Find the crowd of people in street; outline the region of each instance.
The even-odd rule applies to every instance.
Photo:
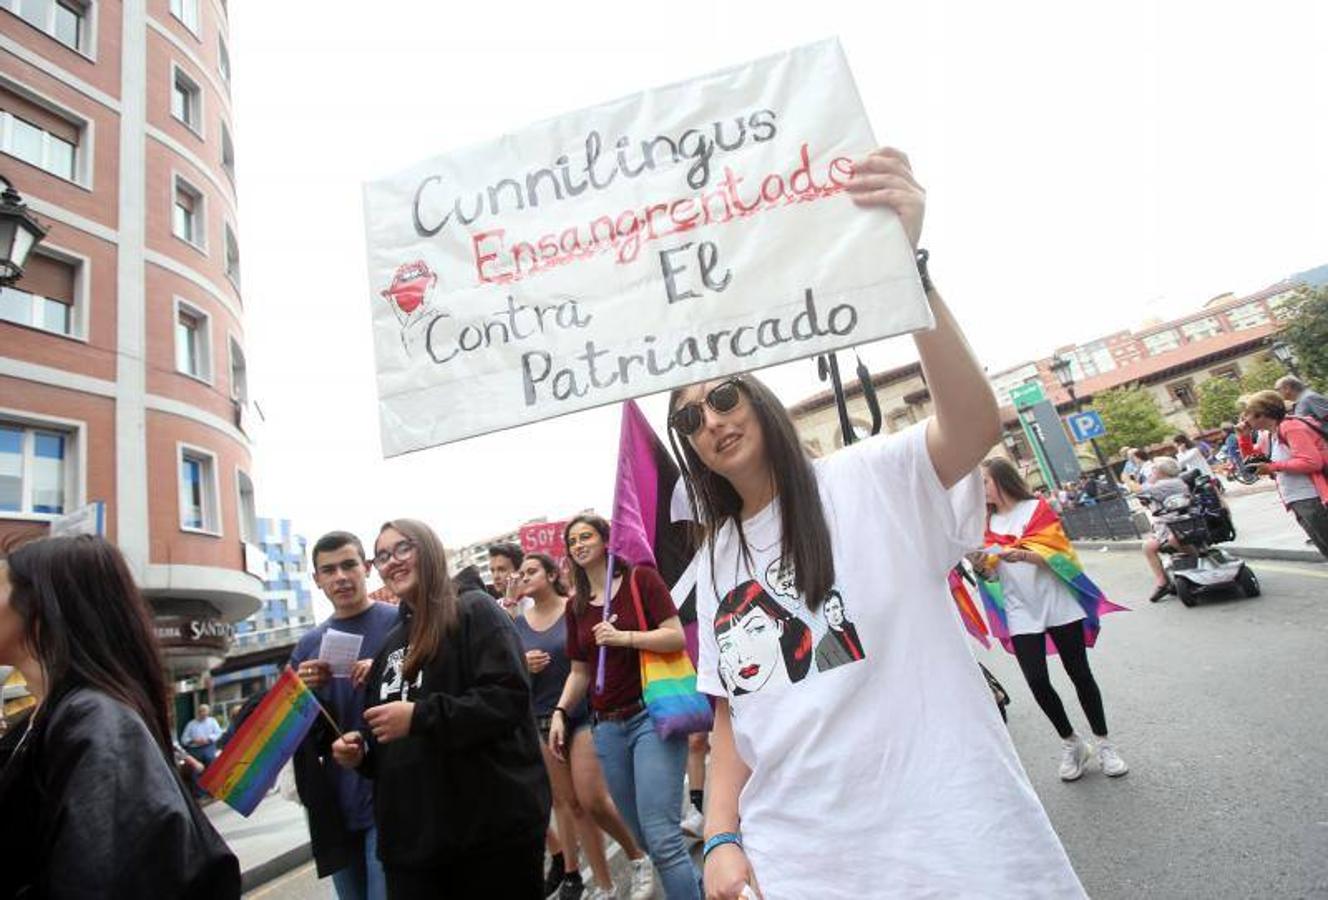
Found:
[[[698,529],[694,607],[680,609],[659,572],[612,557],[610,522],[589,513],[570,520],[563,535],[566,563],[504,544],[490,551],[491,587],[471,568],[451,577],[443,544],[431,526],[409,518],[385,521],[368,549],[351,530],[323,534],[311,548],[312,575],[334,612],[298,642],[289,664],[331,715],[314,724],[292,761],[317,868],[342,899],[438,897],[697,899],[938,896],[1079,897],[1085,893],[1019,761],[946,588],[948,573],[964,559],[998,603],[997,631],[1061,742],[1059,777],[1075,782],[1096,763],[1112,779],[1130,770],[1109,734],[1103,694],[1088,657],[1110,603],[1079,564],[1056,513],[1117,489],[1092,478],[1039,497],[1007,461],[987,458],[1001,431],[996,398],[961,329],[922,268],[936,327],[913,336],[934,405],[934,416],[900,433],[863,440],[817,461],[807,456],[782,401],[754,375],[729,376],[678,389],[669,396],[668,427]],[[21,849],[3,896],[238,897],[239,866],[194,802],[176,764],[181,753],[206,765],[222,737],[206,706],[175,740],[149,612],[118,551],[104,539],[44,538],[9,550],[0,566],[0,664],[17,665],[40,704],[0,741],[0,846]],[[1328,481],[1306,461],[1326,446],[1309,421],[1324,411],[1301,384],[1291,414],[1276,392],[1248,397],[1236,439],[1262,443],[1283,498],[1308,532],[1322,528]],[[714,717],[710,732],[664,733],[644,699],[643,658],[688,650]],[[902,152],[885,149],[860,160],[847,189],[861,207],[890,207],[917,248],[925,199]],[[1209,464],[1197,442],[1177,440],[1177,458],[1127,452],[1123,484],[1156,498],[1185,489],[1181,469]],[[1072,682],[1090,734],[1077,730],[1048,676],[1047,655],[1055,652]],[[359,637],[358,661],[340,678],[319,652],[329,630]],[[605,846],[611,838],[627,857],[628,881],[615,885]],[[370,599],[366,582],[375,569],[399,606]],[[702,841],[699,870],[689,845]]]

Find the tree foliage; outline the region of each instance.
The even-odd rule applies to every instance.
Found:
[[[1292,300],[1286,325],[1279,336],[1291,346],[1297,357],[1297,367],[1303,379],[1320,388],[1328,387],[1328,285],[1314,289],[1303,287],[1298,289],[1296,298]]]
[[[1102,417],[1106,432],[1106,439],[1111,446],[1146,447],[1162,441],[1171,435],[1172,430],[1166,422],[1153,395],[1144,388],[1118,388],[1100,393],[1094,397],[1092,406]]]
[[[1258,362],[1250,367],[1240,381],[1241,393],[1248,394],[1266,390],[1272,390],[1277,380],[1289,373],[1284,366],[1273,359],[1266,359]]]
[[[1217,377],[1203,382],[1198,388],[1198,407],[1196,417],[1201,428],[1206,430],[1218,428],[1222,423],[1235,420],[1237,413],[1237,399],[1243,392],[1241,383],[1231,378]]]

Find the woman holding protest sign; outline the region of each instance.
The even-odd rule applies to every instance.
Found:
[[[366,732],[348,731],[332,744],[336,761],[374,779],[374,819],[390,899],[485,896],[542,899],[544,838],[550,810],[548,779],[540,756],[523,651],[510,619],[488,594],[476,588],[457,595],[447,572],[445,549],[432,529],[416,520],[400,519],[384,524],[376,541],[373,561],[385,583],[401,600],[401,617],[375,658],[366,680]]]
[[[1000,421],[992,390],[953,317],[920,268],[937,324],[914,338],[935,407],[934,417],[900,434],[868,439],[814,463],[808,459],[786,410],[770,390],[751,376],[729,377],[672,392],[669,427],[698,523],[707,523],[697,582],[701,645],[698,687],[718,698],[707,792],[705,882],[707,898],[737,898],[752,890],[773,897],[959,896],[1016,897],[1084,896],[1076,876],[1024,774],[947,596],[946,574],[964,552],[983,540],[984,495],[976,467],[1000,436]],[[886,148],[859,162],[848,188],[860,206],[892,209],[915,248],[923,221],[924,196],[903,153]]]
[[[698,878],[681,831],[681,791],[688,749],[687,737],[660,738],[643,701],[638,649],[667,654],[684,649],[682,626],[667,585],[651,567],[629,567],[615,558],[612,574],[608,570],[609,523],[597,516],[581,515],[569,522],[564,532],[576,593],[567,606],[567,654],[573,662],[550,726],[549,746],[561,758],[565,757],[567,742],[572,735],[569,715],[589,694],[595,746],[610,792],[621,816],[651,856],[632,862],[631,900],[645,900],[653,895],[651,860],[658,868],[667,900],[694,900],[699,897]],[[601,664],[600,648],[604,648],[602,691],[596,684]],[[605,618],[604,596],[612,596],[610,614]]]
[[[590,714],[584,700],[566,715],[562,756],[555,755],[547,742],[561,693],[572,665],[567,653],[567,590],[560,577],[558,563],[544,553],[527,553],[517,574],[522,592],[534,602],[513,620],[526,652],[526,662],[531,675],[536,720],[545,743],[542,749],[553,792],[554,811],[565,874],[560,898],[579,896],[581,877],[577,862],[578,848],[583,848],[597,884],[588,900],[607,900],[615,895],[600,828],[620,844],[629,859],[650,866],[618,813],[606,787],[590,733]]]

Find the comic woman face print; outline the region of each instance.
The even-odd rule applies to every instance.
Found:
[[[777,682],[798,682],[808,674],[813,656],[812,634],[807,626],[767,594],[757,581],[747,581],[734,588],[719,602],[714,623],[721,679],[734,696],[758,691],[773,679]]]

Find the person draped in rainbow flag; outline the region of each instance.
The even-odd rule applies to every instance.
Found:
[[[984,550],[969,557],[979,577],[979,589],[992,635],[1015,656],[1037,702],[1064,741],[1059,774],[1067,782],[1082,776],[1095,748],[1076,733],[1049,678],[1046,656],[1057,652],[1070,678],[1093,732],[1100,765],[1106,776],[1118,777],[1128,773],[1127,765],[1109,738],[1100,689],[1088,663],[1087,649],[1096,643],[1102,615],[1126,608],[1112,603],[1084,571],[1060,521],[1045,499],[1034,496],[1012,463],[999,457],[982,463],[988,511]],[[975,613],[960,603],[961,616],[969,631],[986,643]]]

